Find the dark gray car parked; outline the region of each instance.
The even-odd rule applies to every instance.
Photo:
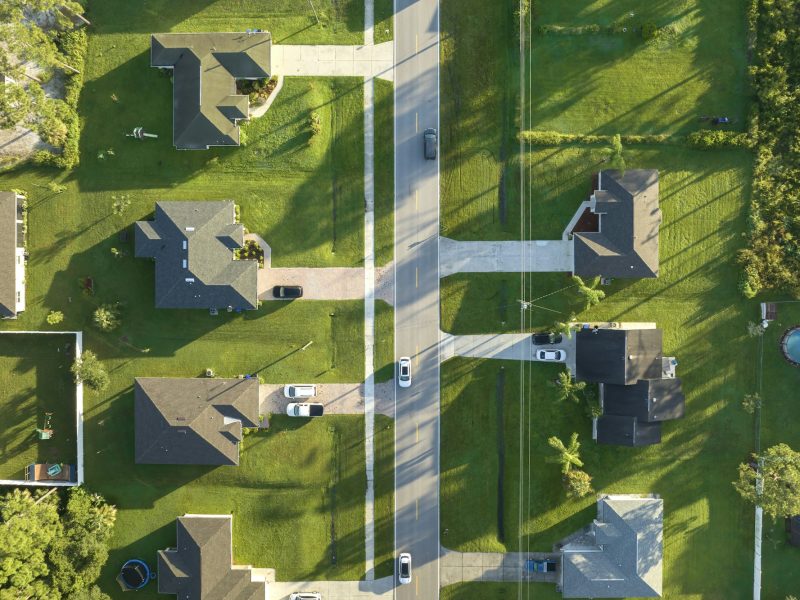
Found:
[[[424,153],[425,159],[431,160],[435,160],[437,155],[437,133],[436,129],[430,128],[425,130],[424,135]]]

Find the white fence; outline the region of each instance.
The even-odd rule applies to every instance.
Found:
[[[0,480],[0,486],[65,487],[80,485],[84,482],[84,450],[83,437],[84,433],[83,414],[83,383],[77,383],[75,393],[76,409],[75,413],[77,442],[77,481],[39,481],[17,480]],[[82,353],[82,331],[14,331],[6,330],[0,332],[0,336],[9,334],[16,335],[24,334],[31,335],[75,335],[75,355],[79,357]]]

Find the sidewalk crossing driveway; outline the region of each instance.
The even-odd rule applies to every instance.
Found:
[[[441,236],[439,245],[440,277],[462,272],[571,272],[573,268],[573,241],[561,240],[515,241],[458,241]]]

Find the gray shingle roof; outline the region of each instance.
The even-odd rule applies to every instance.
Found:
[[[586,534],[581,536],[579,541],[566,543],[561,549],[562,553],[561,587],[563,596],[567,598],[603,598],[658,597],[662,594],[663,560],[663,501],[659,498],[624,495],[610,495],[599,498],[597,506],[597,517]]]
[[[0,192],[0,318],[13,318],[17,316],[16,301],[17,280],[16,273],[16,248],[22,245],[22,241],[17,223],[18,205],[18,200],[15,192]]]
[[[135,462],[141,464],[239,465],[239,447],[243,427],[257,427],[259,422],[259,404],[258,383],[257,379],[155,378],[135,378]]]
[[[252,573],[251,568],[233,567],[232,544],[232,517],[228,515],[185,515],[176,520],[177,538],[176,548],[158,551],[158,592],[164,594],[176,594],[179,600],[265,600],[267,591],[265,581],[251,581]]]
[[[595,191],[595,201],[594,212],[600,214],[600,232],[577,232],[573,235],[574,245],[574,270],[578,276],[599,276],[623,278],[636,278],[657,277],[659,269],[659,229],[662,218],[659,203],[658,170],[635,169],[626,171],[622,176],[618,171],[608,170],[600,172],[600,190]]]
[[[155,258],[155,304],[157,308],[214,308],[255,309],[258,302],[257,276],[258,264],[256,260],[234,260],[232,250],[243,246],[244,226],[234,223],[234,204],[229,201],[207,202],[171,201],[156,203],[155,221],[137,221],[135,229],[135,256]]]
[[[635,384],[627,386],[603,384],[604,414],[634,416],[642,422],[659,422],[683,417],[685,409],[685,397],[682,390],[681,380],[677,378],[639,380]]]
[[[597,433],[596,442],[602,444],[635,447],[657,444],[661,442],[661,422],[651,423],[639,420],[633,416],[604,414],[598,418],[596,427]]]
[[[271,34],[267,32],[238,33],[164,33],[151,35],[151,66],[173,68],[173,144],[180,149],[206,149],[210,146],[239,145],[238,119],[248,118],[248,105],[246,96],[236,94],[235,79],[268,78],[271,71]]]
[[[656,379],[661,377],[662,333],[661,329],[599,329],[589,331],[583,330],[576,333],[576,379],[589,382],[631,385],[642,379]]]

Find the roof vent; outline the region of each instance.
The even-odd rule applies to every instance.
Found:
[[[183,240],[182,244],[182,248],[183,250],[187,250],[188,246],[188,244],[187,240]]]
[[[187,269],[188,265],[188,263],[187,259],[183,259],[182,262],[182,267],[185,269]]]
[[[185,229],[185,231],[189,232],[193,232],[195,231],[195,227],[187,226]]]
[[[195,279],[190,277],[189,278],[185,278],[185,282],[190,284],[195,282]]]

